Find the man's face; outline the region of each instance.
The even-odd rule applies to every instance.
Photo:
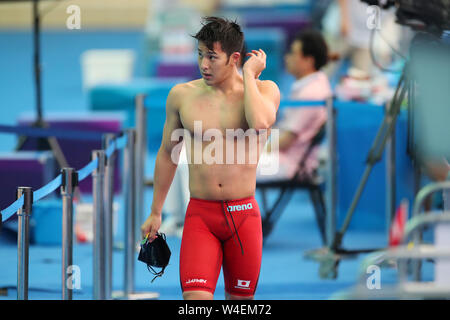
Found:
[[[290,50],[285,56],[285,65],[288,72],[296,77],[300,77],[304,75],[314,63],[313,58],[308,56],[304,56],[303,54],[301,41],[295,40],[291,45]]]
[[[220,82],[231,74],[233,67],[232,61],[223,50],[219,42],[214,42],[212,50],[208,49],[208,48],[203,42],[199,42],[198,47],[198,63],[202,77],[207,85],[213,85]]]

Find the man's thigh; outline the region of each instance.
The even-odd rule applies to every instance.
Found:
[[[225,284],[225,290],[228,295],[251,298],[255,293],[259,278],[262,255],[262,236],[261,219],[259,215],[257,216],[248,216],[238,228],[238,233],[242,243],[243,249],[243,254],[240,246],[236,239],[229,238],[224,244],[224,254],[223,269]]]
[[[191,217],[187,217],[184,225],[180,255],[180,281],[183,292],[194,290],[204,290],[213,294],[215,290],[216,285],[222,263],[222,247],[221,243],[209,230],[200,217],[195,216]]]

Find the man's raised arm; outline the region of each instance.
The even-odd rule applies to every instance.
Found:
[[[271,128],[276,119],[276,115],[280,101],[280,93],[276,84],[271,81],[262,81],[258,84],[257,79],[266,66],[266,56],[263,50],[252,50],[252,52],[247,54],[251,57],[245,62],[243,69],[244,89],[244,94],[245,116],[249,127],[258,130]]]

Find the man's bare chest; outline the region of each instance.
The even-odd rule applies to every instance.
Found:
[[[184,102],[183,102],[179,110],[180,119],[183,127],[192,133],[195,127],[201,126],[202,133],[209,129],[217,129],[224,133],[226,129],[248,129],[248,125],[245,118],[244,105],[243,98],[237,97],[239,98],[227,99],[204,99],[206,98],[188,99]]]

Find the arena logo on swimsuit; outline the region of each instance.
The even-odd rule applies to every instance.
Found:
[[[228,206],[228,210],[229,212],[240,211],[246,210],[253,209],[252,203],[250,203],[241,205]]]

